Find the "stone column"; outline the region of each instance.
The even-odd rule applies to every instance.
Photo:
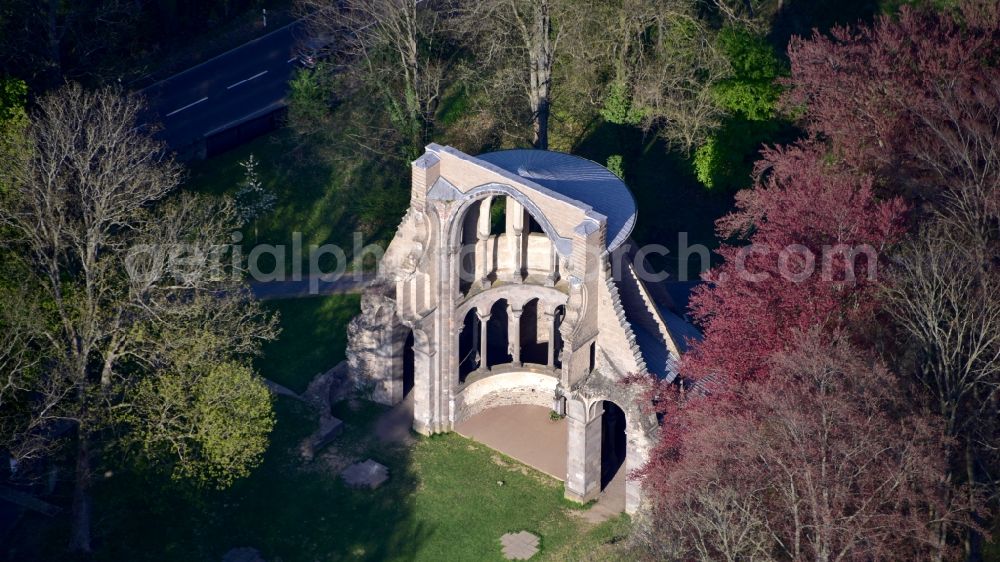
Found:
[[[631,428],[626,427],[627,433],[626,457],[623,469],[627,470],[627,474],[642,467],[646,462],[648,458],[648,449],[651,445],[646,438],[639,439],[642,444],[633,441],[631,432],[628,432]],[[626,479],[626,512],[630,514],[636,513],[641,505],[643,498],[642,482],[638,480]]]
[[[546,277],[545,282],[545,286],[552,287],[560,279],[559,268],[559,262],[560,258],[554,242],[550,240],[551,248],[551,255],[550,259],[551,265],[551,271]]]
[[[426,346],[424,341],[415,337],[414,353],[415,384],[413,389],[414,397],[414,410],[413,429],[419,433],[427,436],[436,432],[436,404],[435,395],[437,391],[436,378],[433,373],[431,350]]]
[[[523,283],[525,275],[524,259],[525,257],[524,244],[526,236],[523,233],[523,228],[515,227],[513,231],[514,235],[514,256],[512,268],[512,275],[514,283]]]
[[[508,236],[510,237],[511,261],[510,265],[512,281],[516,283],[523,283],[524,275],[524,262],[525,258],[524,241],[526,237],[524,234],[524,222],[525,211],[522,205],[512,198],[508,198],[506,211],[507,215],[508,231]]]
[[[596,498],[600,491],[601,462],[602,412],[598,412],[592,419],[586,419],[586,411],[582,402],[578,400],[567,400],[568,439],[567,456],[567,473],[565,483],[565,496],[571,500],[584,503]]]
[[[488,313],[484,315],[477,309],[476,314],[480,321],[480,359],[479,370],[489,371],[487,351],[488,349],[487,344],[488,322],[492,315]]]
[[[523,308],[515,307],[508,303],[508,315],[510,320],[508,324],[508,340],[512,357],[513,364],[519,367],[522,365],[521,358],[521,344],[520,340],[521,330],[520,330]]]
[[[442,269],[448,273],[451,282],[450,284],[454,300],[458,300],[462,298],[461,278],[463,266],[462,261],[462,254],[463,246],[458,243],[451,244],[446,247],[446,254],[442,259]],[[442,291],[448,286],[441,280]],[[442,292],[442,297],[448,293]]]
[[[464,316],[460,321],[456,321],[456,328],[454,336],[452,339],[452,345],[454,345],[452,366],[452,371],[453,375],[451,383],[452,389],[460,383],[460,375],[462,360],[462,356],[461,335],[465,327]]]
[[[489,196],[481,201],[480,206],[477,227],[476,266],[477,270],[476,275],[484,289],[490,287],[488,253],[488,241],[490,234],[490,210],[493,197]]]
[[[556,328],[555,323],[556,315],[554,310],[550,312],[546,311],[543,315],[546,323],[546,328],[549,333],[549,339],[547,349],[547,366],[550,370],[554,368],[554,357],[556,338]]]

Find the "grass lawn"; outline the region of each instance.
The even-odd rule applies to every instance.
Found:
[[[259,549],[266,560],[298,561],[327,560],[502,560],[498,539],[502,533],[526,529],[542,537],[542,553],[536,560],[574,560],[609,546],[625,534],[628,522],[625,516],[593,528],[572,515],[576,507],[563,499],[559,483],[485,447],[454,434],[419,439],[412,448],[380,446],[369,437],[369,428],[383,408],[368,402],[338,404],[336,413],[348,421],[349,429],[314,463],[304,464],[296,458],[297,443],[311,431],[311,417],[302,405],[282,397],[277,404],[278,424],[263,466],[228,490],[194,493],[161,477],[126,472],[104,480],[97,489],[97,560],[156,560],[171,561],[218,560],[229,548],[247,546]],[[391,479],[375,492],[351,490],[343,486],[335,472],[349,461],[371,457],[389,466]]]
[[[401,164],[397,167],[345,158],[351,164],[335,164],[316,154],[314,149],[298,143],[291,130],[282,129],[258,138],[242,146],[208,160],[192,163],[183,189],[204,193],[233,195],[241,186],[246,173],[241,165],[252,153],[258,162],[257,172],[263,186],[274,194],[277,200],[273,209],[255,223],[243,228],[243,251],[246,256],[257,243],[288,246],[285,271],[292,272],[291,247],[294,232],[301,233],[303,246],[302,262],[307,266],[309,245],[335,244],[341,247],[349,259],[353,256],[356,232],[365,244],[373,243],[385,246],[391,240],[408,204],[409,168]],[[270,272],[275,264],[265,256],[259,261],[262,272]],[[333,265],[324,262],[326,272]]]
[[[347,339],[346,332],[347,325],[351,318],[360,312],[360,295],[333,295],[296,299],[264,301],[265,308],[278,313],[280,317],[281,335],[279,339],[264,346],[263,354],[257,362],[258,371],[264,376],[297,392],[304,391],[314,376],[329,369],[344,359]]]

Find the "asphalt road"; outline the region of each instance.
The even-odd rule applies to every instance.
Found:
[[[146,99],[150,109],[147,122],[160,123],[163,128],[157,135],[175,150],[186,147],[206,135],[253,116],[265,114],[285,104],[289,81],[296,66],[296,45],[304,36],[302,21],[297,21],[146,88],[140,92]]]

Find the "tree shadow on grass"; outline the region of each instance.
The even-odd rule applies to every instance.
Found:
[[[360,312],[360,295],[330,295],[301,298],[279,299],[264,302],[265,309],[279,314],[281,333],[280,339],[264,344],[261,356],[256,359],[255,365],[262,376],[300,393],[305,391],[314,377],[346,359],[347,327],[351,319]]]
[[[413,517],[412,494],[417,482],[410,465],[409,451],[403,448],[372,449],[353,441],[369,431],[376,408],[346,420],[348,429],[329,447],[335,454],[339,447],[362,459],[371,457],[389,467],[390,479],[377,490],[355,490],[346,487],[321,453],[312,463],[305,463],[298,457],[298,445],[314,428],[314,419],[307,407],[293,400],[279,397],[275,407],[279,419],[263,464],[247,478],[222,491],[193,491],[154,473],[127,473],[104,480],[97,490],[95,560],[220,560],[227,551],[236,547],[253,547],[267,560],[377,560],[414,558],[430,531]]]
[[[258,174],[264,187],[276,196],[277,200],[273,209],[254,223],[243,228],[242,246],[244,257],[258,244],[284,245],[283,263],[276,265],[273,252],[262,253],[254,259],[258,269],[265,274],[277,271],[293,274],[297,265],[304,274],[310,270],[309,247],[335,244],[344,251],[348,264],[338,264],[336,255],[328,252],[319,256],[320,272],[330,272],[343,265],[350,266],[355,252],[355,232],[362,234],[362,244],[377,244],[385,248],[398,227],[409,201],[409,167],[396,159],[361,158],[341,156],[336,162],[323,157],[317,148],[300,145],[290,130],[284,129],[271,133],[206,161],[193,163],[184,187],[188,190],[217,195],[235,195],[245,178],[241,163],[252,153],[259,162]],[[294,233],[301,233],[301,263],[294,265],[292,251]],[[374,267],[373,260],[365,266]]]

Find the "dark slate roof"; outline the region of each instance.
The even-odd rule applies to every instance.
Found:
[[[642,356],[649,372],[660,380],[671,380],[676,376],[665,344],[660,336],[649,332],[645,327],[635,322],[631,327]],[[628,308],[625,312],[628,316]]]
[[[692,324],[668,309],[658,306],[659,311],[668,329],[673,336],[678,347],[681,353],[686,353],[689,349],[689,344],[692,340],[696,342],[702,340],[702,334]]]
[[[628,274],[624,274],[621,279],[614,280],[625,315],[648,371],[659,379],[673,380],[676,375],[674,361],[671,357],[657,323],[646,306],[635,280]]]
[[[630,235],[636,220],[636,203],[629,189],[620,178],[598,163],[573,155],[545,150],[515,149],[482,154],[474,157],[537,184],[567,198],[587,205],[607,218],[607,249],[611,251],[621,245]]]
[[[691,281],[664,281],[659,284],[668,294],[674,311],[680,315],[685,315],[689,305],[690,297],[694,289],[704,282],[700,280],[695,280]]]

